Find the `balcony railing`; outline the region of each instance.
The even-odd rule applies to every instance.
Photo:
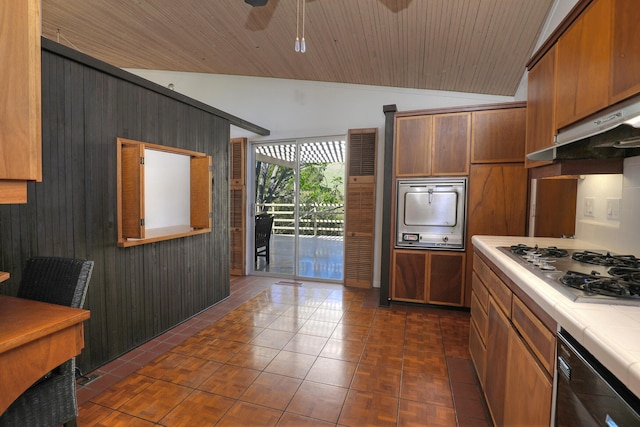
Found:
[[[307,236],[343,236],[344,230],[344,204],[304,204],[299,207],[300,220],[299,221],[299,234]],[[295,232],[295,204],[263,204],[259,206],[259,211],[263,212],[265,211],[274,216],[273,234],[293,235]]]

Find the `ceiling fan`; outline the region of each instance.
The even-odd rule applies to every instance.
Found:
[[[245,2],[253,7],[257,7],[264,6],[267,4],[268,0],[244,0]]]

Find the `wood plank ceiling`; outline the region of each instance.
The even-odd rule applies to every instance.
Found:
[[[517,89],[553,0],[306,0],[304,34],[308,50],[304,54],[294,52],[297,0],[271,0],[264,7],[253,7],[240,0],[42,0],[43,36],[120,67],[267,77],[504,95],[513,95]]]

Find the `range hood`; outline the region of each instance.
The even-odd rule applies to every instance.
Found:
[[[561,130],[555,138],[554,146],[527,155],[528,160],[539,161],[545,161],[567,159],[589,159],[625,157],[638,155],[640,146],[640,95],[601,111],[597,114]]]

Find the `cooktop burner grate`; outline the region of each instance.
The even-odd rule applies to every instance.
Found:
[[[557,258],[567,257],[569,255],[568,251],[564,249],[560,249],[554,246],[544,247],[533,246],[533,247],[522,244],[518,244],[510,247],[511,252],[517,255],[521,255],[522,256],[532,254],[536,254],[540,256],[540,257]]]
[[[572,259],[584,263],[609,267],[623,267],[636,268],[640,267],[640,262],[634,255],[612,255],[608,252],[605,254],[597,252],[587,251],[581,251],[572,253]]]
[[[532,245],[522,244],[498,248],[510,257],[570,299],[575,302],[584,302],[640,306],[640,260],[632,255],[615,255],[605,250],[561,249],[554,247],[542,248]]]
[[[621,280],[628,282],[635,283],[640,285],[640,268],[620,267],[613,267],[608,270],[608,274]]]
[[[572,288],[581,290],[589,294],[596,295],[601,295],[619,298],[631,298],[635,299],[640,298],[640,284],[627,282],[614,277],[604,277],[594,273],[590,274],[573,271],[568,271],[560,279],[561,283]]]

